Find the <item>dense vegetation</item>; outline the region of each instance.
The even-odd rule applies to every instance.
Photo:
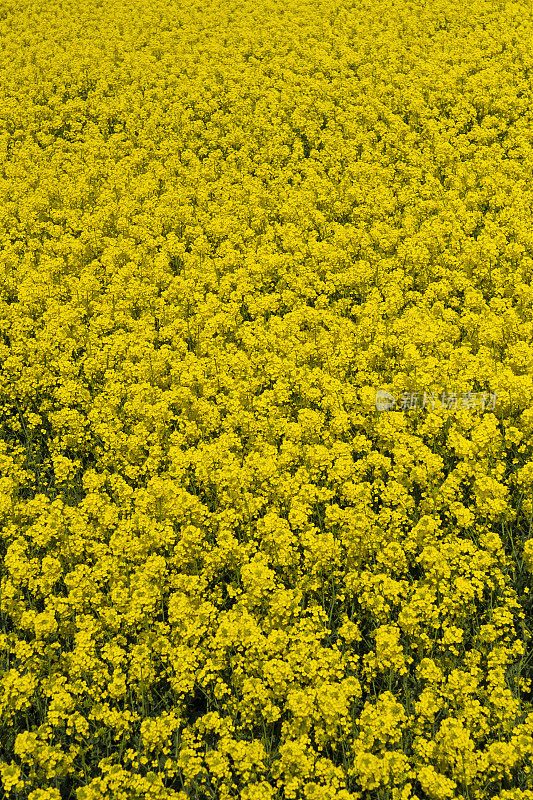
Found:
[[[0,774],[3,796],[12,800],[464,800],[533,800],[533,732],[531,600],[533,489],[533,7],[524,1],[262,0],[196,3],[171,0],[0,0]],[[376,409],[378,389],[399,398],[434,392],[436,402],[415,408]],[[467,393],[496,398],[492,406],[469,402]]]

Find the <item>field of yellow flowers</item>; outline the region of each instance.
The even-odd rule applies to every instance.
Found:
[[[533,800],[532,592],[533,544],[533,5],[525,0],[205,0],[0,0],[0,798],[22,800]]]

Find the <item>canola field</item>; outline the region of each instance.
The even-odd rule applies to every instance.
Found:
[[[286,0],[0,0],[0,798],[19,800],[533,800],[532,594],[533,536],[533,5],[525,0]]]

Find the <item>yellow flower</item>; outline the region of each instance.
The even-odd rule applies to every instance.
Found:
[[[456,782],[439,773],[430,765],[426,765],[417,770],[417,778],[421,785],[423,790],[431,800],[446,800],[453,797],[457,786]]]
[[[22,772],[20,767],[12,761],[8,764],[4,762],[0,762],[0,773],[2,784],[7,796],[10,796],[14,791],[19,792],[23,790],[25,783],[22,777]]]
[[[374,633],[376,644],[375,654],[369,653],[362,658],[365,664],[365,672],[371,674],[373,670],[398,672],[401,676],[407,673],[407,665],[413,662],[412,657],[405,655],[403,648],[399,641],[400,637],[400,629],[394,625],[381,625]]]
[[[61,796],[59,789],[53,787],[46,789],[36,789],[31,792],[28,796],[28,800],[60,800]]]

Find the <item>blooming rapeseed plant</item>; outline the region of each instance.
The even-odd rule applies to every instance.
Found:
[[[532,602],[533,546],[533,257],[530,124],[533,14],[529,3],[449,0],[401,5],[389,0],[179,4],[170,0],[38,4],[0,0],[1,53],[0,180],[0,795],[17,800],[206,800],[412,800],[533,800]],[[400,399],[392,409],[376,409],[377,390]]]

